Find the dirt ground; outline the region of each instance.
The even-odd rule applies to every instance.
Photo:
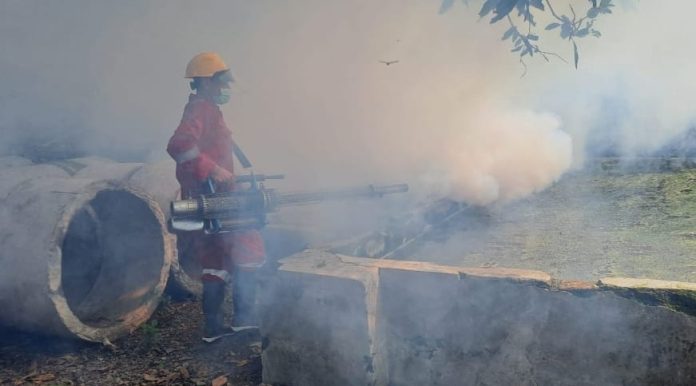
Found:
[[[257,331],[245,331],[213,344],[205,344],[200,340],[202,315],[199,302],[188,300],[175,302],[165,301],[148,322],[130,335],[114,342],[114,347],[78,341],[46,337],[0,329],[0,385],[217,385],[259,385],[261,381],[261,342]]]
[[[472,209],[449,224],[446,230],[434,233],[418,248],[409,252],[403,259],[428,261],[457,266],[496,266],[542,270],[557,278],[595,280],[605,277],[631,277],[696,282],[696,169],[686,169],[675,172],[618,173],[610,171],[595,173],[578,172],[569,174],[544,191],[515,203],[482,209]]]

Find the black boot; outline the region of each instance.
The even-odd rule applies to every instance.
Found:
[[[233,321],[234,319],[233,328],[236,332],[247,329],[258,328],[258,323],[255,304],[256,302],[256,287],[257,283],[256,276],[257,274],[255,270],[235,270],[233,278]]]
[[[234,331],[224,328],[223,321],[223,316],[221,308],[224,301],[225,289],[225,282],[209,281],[203,281],[203,288],[202,306],[205,320],[204,333],[202,340],[207,343],[211,343],[227,335],[231,335]]]

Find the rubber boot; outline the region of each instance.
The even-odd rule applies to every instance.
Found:
[[[233,278],[233,321],[234,319],[233,328],[236,331],[248,329],[258,328],[258,323],[255,304],[256,298],[257,272],[254,270],[235,270]]]
[[[229,335],[234,332],[224,328],[223,323],[223,314],[221,308],[224,301],[225,291],[225,282],[219,281],[203,281],[203,288],[202,306],[204,315],[204,335],[202,340],[207,343],[211,343],[227,335]]]

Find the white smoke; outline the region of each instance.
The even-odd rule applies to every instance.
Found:
[[[288,176],[288,187],[314,188],[371,182],[411,182],[416,190],[435,191],[479,203],[513,199],[547,186],[567,169],[570,140],[558,130],[570,133],[576,162],[609,138],[626,154],[660,145],[688,127],[694,116],[696,77],[690,69],[696,60],[696,43],[685,30],[696,7],[691,1],[641,2],[633,12],[618,7],[595,25],[604,35],[599,39],[580,39],[580,70],[559,61],[528,60],[528,74],[520,79],[523,70],[517,58],[500,38],[507,25],[478,22],[476,1],[468,8],[458,3],[449,12],[438,16],[439,1],[338,1],[258,2],[208,1],[193,5],[183,1],[163,1],[118,3],[67,0],[59,4],[32,0],[0,2],[0,69],[5,80],[0,93],[0,127],[5,148],[27,137],[55,137],[83,145],[85,152],[125,159],[156,159],[166,157],[164,146],[179,120],[188,92],[182,73],[188,59],[199,51],[217,50],[228,60],[238,81],[231,104],[222,109],[237,138],[261,172],[285,172]],[[554,40],[543,33],[545,48],[570,58],[571,44]],[[388,67],[380,60],[399,60]]]
[[[572,165],[572,141],[569,135],[560,130],[560,121],[553,115],[535,113],[531,111],[500,110],[484,110],[470,120],[462,134],[454,138],[447,144],[448,148],[442,159],[444,190],[449,197],[480,205],[508,201],[522,197],[543,189],[560,177]]]
[[[687,31],[696,8],[696,3],[684,0],[665,2],[641,2],[625,0],[619,3],[612,14],[602,18],[595,26],[603,33],[600,39],[588,38],[578,41],[580,52],[580,66],[578,70],[566,71],[561,67],[544,65],[540,68],[535,65],[528,74],[529,82],[525,82],[517,98],[520,103],[526,103],[555,112],[563,119],[565,129],[574,137],[575,163],[580,166],[586,156],[600,155],[607,150],[622,156],[635,156],[656,150],[694,125],[696,114],[696,73],[691,69],[696,60],[696,42]],[[568,59],[572,48],[568,41],[547,38],[545,48],[563,54]]]

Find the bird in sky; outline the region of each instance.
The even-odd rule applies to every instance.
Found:
[[[379,61],[379,62],[384,64],[388,66],[392,64],[398,63],[400,61],[398,60],[394,60],[392,61]]]

